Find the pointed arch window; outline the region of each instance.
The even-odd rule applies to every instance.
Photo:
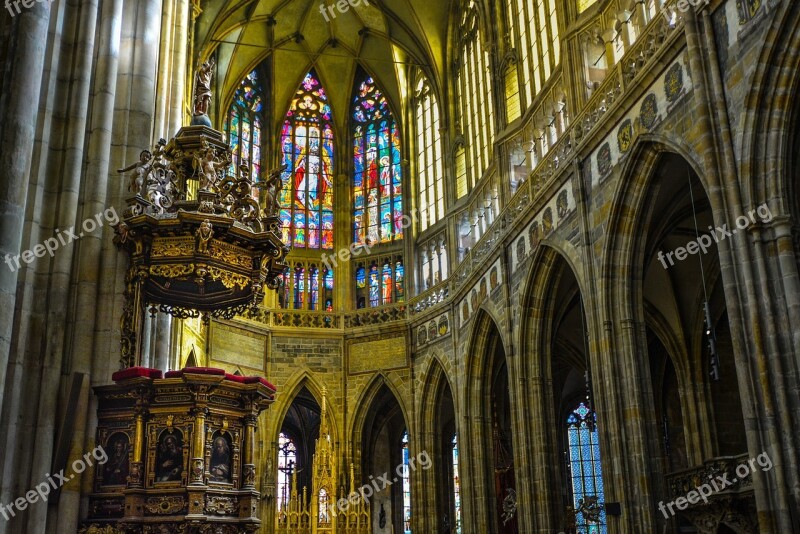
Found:
[[[402,474],[403,515],[403,528],[405,534],[411,534],[411,493],[410,478],[409,455],[409,436],[406,430],[402,437],[401,443],[402,451],[402,463],[403,467]]]
[[[489,166],[494,140],[494,116],[493,97],[491,86],[490,56],[483,46],[483,40],[477,8],[475,0],[470,0],[461,22],[460,31],[462,38],[460,49],[460,62],[456,80],[457,99],[462,118],[461,131],[464,137],[466,146],[466,182],[456,187],[459,195],[464,194],[475,186]]]
[[[277,507],[279,511],[285,508],[291,497],[291,485],[292,473],[296,469],[297,451],[295,444],[284,432],[279,433],[278,448],[278,471],[277,494]]]
[[[390,243],[403,238],[403,202],[399,128],[393,117],[386,98],[371,77],[367,76],[356,86],[352,109],[354,174],[353,179],[354,225],[354,243],[361,244]]]
[[[265,99],[263,86],[261,78],[257,70],[253,70],[244,79],[236,90],[224,124],[225,137],[228,141],[232,152],[232,163],[226,170],[232,177],[243,161],[249,161],[251,175],[256,182],[260,179],[262,167],[262,154],[266,152],[266,148],[262,133],[264,121],[264,103]],[[254,198],[258,198],[258,188],[253,188]]]
[[[444,194],[442,152],[440,129],[441,128],[438,102],[426,79],[421,78],[417,85],[415,111],[415,120],[417,151],[418,183],[421,231],[423,231],[441,219],[444,215]]]
[[[280,198],[280,217],[284,242],[296,248],[319,249],[333,249],[333,183],[334,161],[334,135],[332,117],[327,95],[314,71],[307,74],[297,91],[285,118],[281,138],[282,164],[287,166],[283,174],[284,186]]]
[[[457,434],[454,434],[451,444],[452,444],[452,456],[453,478],[453,492],[454,514],[454,520],[453,529],[456,534],[461,534],[462,530],[461,525],[461,493],[459,467],[459,451]]]
[[[506,79],[506,94],[512,94],[516,88],[509,87],[516,85],[523,88],[525,100],[521,107],[522,111],[528,108],[560,62],[560,38],[556,7],[556,0],[506,0],[506,16],[508,31],[519,57],[519,72],[516,80]]]
[[[586,509],[594,503],[604,503],[604,488],[601,467],[599,440],[595,412],[581,402],[567,417],[567,432],[569,452],[568,456],[571,481],[573,506],[576,513],[576,524],[578,531],[603,534],[607,532],[605,510],[601,508],[596,517]]]

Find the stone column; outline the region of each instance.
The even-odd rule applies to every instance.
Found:
[[[32,7],[24,10],[15,17],[11,34],[14,53],[9,62],[11,66],[8,82],[2,85],[5,105],[0,109],[1,135],[0,167],[3,171],[3,178],[0,182],[0,226],[3,230],[0,234],[0,256],[6,263],[0,269],[0,368],[5,376],[14,328],[14,313],[16,302],[17,270],[13,258],[21,253],[24,218],[37,120],[41,85],[50,16],[50,3],[37,3]],[[3,406],[5,380],[0,380],[0,410]],[[0,525],[0,533],[5,528]]]

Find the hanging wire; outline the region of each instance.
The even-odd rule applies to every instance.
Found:
[[[582,295],[579,295],[580,299],[580,311],[582,327],[582,332],[585,360],[585,380],[587,407],[589,410],[589,418],[587,422],[591,432],[593,432],[595,427],[595,416],[593,408],[591,385],[591,379],[589,362],[588,337],[589,333],[586,327],[585,316],[585,309]]]
[[[720,381],[719,360],[716,348],[716,339],[711,316],[702,258],[702,255],[698,254],[698,260],[700,268],[704,299],[703,310],[708,341],[710,357],[710,375],[714,381]],[[691,174],[690,170],[687,166],[687,174],[695,231],[696,239],[698,243],[700,237],[697,219],[696,208],[692,185]]]

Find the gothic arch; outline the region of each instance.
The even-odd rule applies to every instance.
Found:
[[[498,460],[493,454],[498,436],[494,435],[492,425],[496,423],[501,429],[511,420],[516,426],[521,412],[515,395],[517,377],[513,370],[500,327],[486,307],[482,306],[474,317],[472,330],[467,336],[465,378],[461,402],[462,410],[457,423],[463,437],[459,445],[464,466],[462,470],[464,502],[473,503],[463,517],[466,531],[480,531],[488,525],[498,525],[499,517],[495,503],[496,499],[501,498],[496,491],[497,486],[495,464]],[[510,458],[515,467],[510,476],[514,477],[519,449],[516,453],[511,451]],[[507,380],[507,397],[502,393],[496,382],[502,383]],[[512,444],[520,431],[512,432],[512,438],[502,442]],[[517,493],[518,498],[525,499],[523,495]],[[503,461],[509,460],[509,456],[504,456]],[[498,400],[501,407],[497,409]]]
[[[414,489],[421,498],[415,500],[415,506],[425,512],[418,515],[417,526],[425,532],[439,531],[443,524],[444,515],[443,511],[447,506],[443,496],[450,493],[450,481],[440,474],[445,470],[446,457],[441,445],[444,431],[441,416],[445,394],[449,392],[450,405],[453,411],[453,430],[458,434],[458,415],[456,390],[442,361],[443,357],[437,354],[430,356],[426,369],[420,374],[420,399],[417,411],[418,421],[418,450],[425,450],[433,459],[433,469],[421,472],[421,477],[417,477]]]
[[[269,434],[276,443],[278,436],[282,424],[294,400],[304,387],[309,391],[319,405],[322,406],[323,390],[325,389],[313,376],[308,370],[302,370],[289,379],[283,389],[287,394],[279,393],[280,397],[287,399],[280,404],[280,409],[274,419],[270,418],[272,423],[269,428]],[[339,435],[339,424],[336,418],[336,410],[329,408],[327,413],[329,424],[329,429],[335,441],[341,442]],[[332,394],[328,393],[328,405]]]
[[[412,420],[404,402],[404,397],[399,393],[403,386],[398,377],[392,378],[383,373],[378,373],[370,382],[356,402],[355,405],[356,410],[352,420],[352,425],[348,434],[354,445],[354,450],[360,450],[361,439],[369,413],[376,399],[384,387],[390,392],[399,406],[411,436],[412,450],[414,447],[414,432],[412,426]]]
[[[793,213],[795,218],[800,218],[800,183],[790,170],[797,167],[797,156],[793,149],[798,144],[797,125],[800,118],[800,107],[795,98],[800,92],[800,57],[795,53],[800,43],[800,5],[796,2],[779,2],[773,8],[776,13],[764,40],[765,44],[758,59],[752,85],[753,89],[746,98],[741,131],[750,133],[742,136],[742,161],[746,163],[740,169],[740,179],[743,202],[754,206],[768,201],[776,214]]]
[[[531,268],[522,291],[522,318],[520,324],[520,346],[523,361],[519,373],[530,387],[526,392],[528,416],[522,422],[526,435],[537,436],[536,446],[526,448],[532,475],[528,494],[532,495],[532,505],[538,522],[534,528],[557,532],[566,522],[564,495],[571,494],[565,461],[560,451],[565,449],[566,415],[575,407],[571,404],[576,397],[576,391],[586,394],[574,377],[585,371],[588,361],[595,387],[594,405],[605,407],[608,401],[597,402],[603,391],[603,375],[598,356],[589,347],[597,346],[596,331],[590,327],[593,315],[592,306],[596,299],[591,297],[592,291],[585,288],[577,259],[568,253],[576,251],[557,242],[540,245],[535,253]],[[593,333],[592,340],[584,342],[587,329]],[[610,447],[605,439],[602,444],[605,457]]]

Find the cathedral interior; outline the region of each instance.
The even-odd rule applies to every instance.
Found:
[[[791,172],[800,144],[800,1],[783,0],[4,0],[0,35],[0,534],[229,534],[800,533],[800,176]]]

